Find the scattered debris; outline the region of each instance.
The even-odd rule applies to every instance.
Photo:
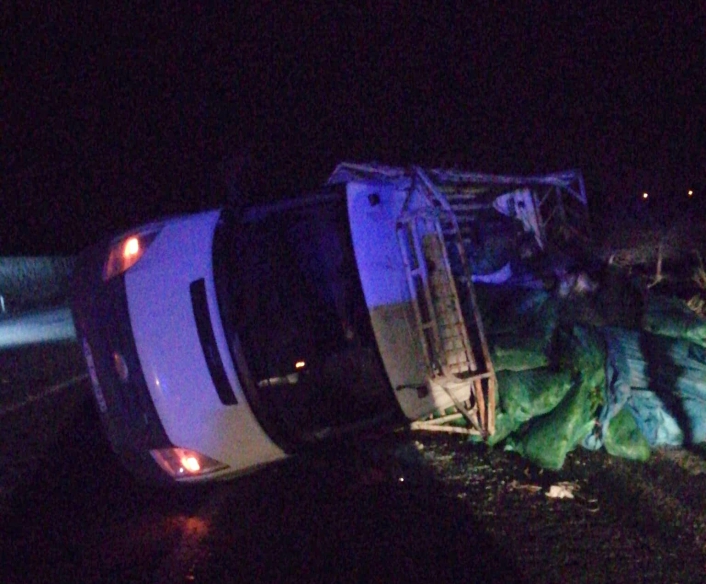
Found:
[[[532,484],[522,484],[517,481],[518,480],[514,480],[507,485],[508,490],[520,491],[529,492],[530,494],[534,494],[539,492],[543,489],[541,486]]]
[[[544,494],[550,498],[557,498],[562,499],[566,498],[570,499],[574,499],[574,491],[580,488],[576,484],[568,482],[563,482],[550,486],[549,490]]]

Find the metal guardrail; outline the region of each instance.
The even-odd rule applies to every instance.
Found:
[[[68,296],[71,275],[75,262],[75,257],[53,256],[20,256],[16,257],[0,257],[0,318],[26,311],[53,307],[65,304]]]

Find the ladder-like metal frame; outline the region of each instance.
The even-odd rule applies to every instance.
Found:
[[[538,230],[533,230],[543,249],[549,243],[561,247],[569,238],[588,239],[590,226],[584,180],[580,172],[576,170],[554,173],[542,176],[514,177],[453,170],[434,169],[428,171],[428,176],[438,191],[444,194],[460,220],[462,225],[478,211],[488,207],[494,197],[499,195],[498,186],[507,192],[528,187],[532,195],[533,210],[538,222]],[[489,201],[486,191],[492,194]]]
[[[430,379],[439,383],[449,396],[457,409],[469,423],[474,431],[484,437],[494,434],[497,383],[484,332],[463,244],[455,215],[448,204],[421,169],[415,167],[413,182],[397,223],[397,234],[407,274],[407,278]],[[470,385],[470,401],[466,404],[457,399],[450,386],[466,380]],[[454,278],[449,259],[449,246],[454,248],[460,263],[461,277]],[[458,284],[463,287],[470,309],[464,313],[459,296]],[[411,199],[422,194],[426,204],[419,208],[412,208]]]

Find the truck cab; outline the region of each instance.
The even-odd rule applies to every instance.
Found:
[[[226,209],[164,219],[101,242],[80,256],[75,272],[71,308],[90,374],[96,404],[110,443],[124,464],[141,479],[171,482],[209,481],[249,472],[301,450],[375,426],[405,424],[453,406],[466,418],[472,431],[485,436],[493,431],[495,381],[454,214],[420,169],[408,181],[348,180],[295,200],[257,206],[243,212]]]

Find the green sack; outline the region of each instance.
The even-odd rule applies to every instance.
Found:
[[[558,470],[562,468],[567,454],[575,448],[592,430],[595,424],[594,416],[595,410],[592,406],[592,390],[587,384],[577,383],[555,410],[533,421],[528,430],[514,445],[514,449],[537,465],[547,469]]]
[[[688,340],[706,348],[706,318],[701,317],[689,308],[684,301],[678,298],[654,294],[649,297],[642,321],[642,329],[660,335]]]
[[[543,367],[548,364],[547,352],[558,320],[558,306],[556,300],[544,291],[538,290],[527,290],[497,286],[477,286],[476,291],[491,358],[496,371],[508,370],[521,371]]]
[[[590,327],[575,326],[570,329],[563,329],[558,332],[554,349],[557,360],[562,366],[561,370],[570,375],[571,387],[557,407],[545,414],[531,421],[524,433],[512,441],[512,447],[537,465],[551,469],[558,470],[562,467],[567,454],[575,448],[594,428],[596,412],[601,402],[601,389],[605,382],[605,348],[599,333]]]
[[[501,371],[497,372],[499,403],[499,411],[496,417],[495,434],[488,439],[489,445],[494,445],[500,442],[526,422],[531,419],[551,411],[560,403],[570,389],[572,384],[570,371],[554,371],[544,368],[519,372],[513,371]]]
[[[519,372],[547,366],[549,362],[546,351],[550,341],[540,336],[515,332],[488,336],[487,341],[491,359],[496,372],[507,371]]]
[[[603,382],[605,377],[605,363],[607,352],[605,341],[600,329],[591,326],[576,325],[568,327],[560,327],[553,338],[550,353],[550,358],[555,366],[571,371],[581,378],[582,382],[587,383],[593,387]]]
[[[611,455],[644,462],[650,457],[650,447],[648,441],[639,429],[633,416],[628,409],[622,408],[616,416],[612,418],[603,432],[603,440],[606,451]]]
[[[543,368],[529,371],[518,372],[508,371],[498,372],[497,376],[501,409],[518,422],[522,423],[551,411],[562,401],[572,386],[571,372],[565,370],[555,371]]]
[[[497,411],[495,421],[495,431],[493,435],[487,437],[486,442],[489,446],[495,446],[503,441],[519,427],[519,425],[514,418],[502,411]],[[476,439],[473,436],[472,441],[480,441],[480,439]]]

